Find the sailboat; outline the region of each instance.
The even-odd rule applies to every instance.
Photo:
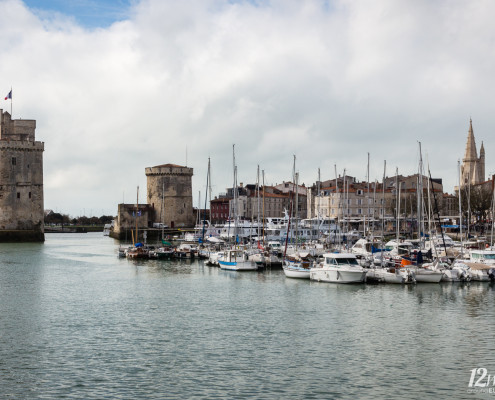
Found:
[[[313,261],[309,252],[299,253],[297,250],[297,240],[298,242],[297,234],[298,230],[296,221],[295,240],[295,252],[289,256],[287,256],[287,248],[289,235],[291,231],[291,222],[293,215],[293,196],[296,195],[296,210],[298,199],[297,195],[298,191],[298,174],[295,173],[295,165],[296,157],[294,154],[293,175],[293,192],[291,198],[289,219],[286,236],[284,256],[283,259],[283,269],[285,276],[291,278],[310,279],[310,268],[312,267]]]
[[[226,249],[218,259],[219,267],[224,270],[246,271],[251,270],[257,270],[258,268],[256,264],[249,261],[247,254],[237,244],[238,239],[237,220],[237,167],[235,163],[235,145],[233,145],[233,167],[234,171],[233,192],[233,206],[234,228],[234,237],[236,242],[231,249]]]

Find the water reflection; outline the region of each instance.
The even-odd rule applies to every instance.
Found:
[[[350,398],[461,398],[465,391],[471,367],[483,366],[495,372],[495,356],[491,350],[495,319],[493,285],[487,283],[395,285],[343,285],[286,278],[281,270],[235,272],[207,266],[201,261],[122,260],[117,258],[115,241],[95,235],[49,236],[46,245],[19,247],[0,246],[0,398],[191,398],[285,398],[289,399],[345,397]]]

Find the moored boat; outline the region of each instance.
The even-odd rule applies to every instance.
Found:
[[[359,265],[355,255],[350,253],[327,253],[323,255],[323,261],[310,269],[310,279],[312,280],[336,283],[360,283],[365,282],[367,271]]]
[[[245,254],[243,250],[237,249],[230,249],[224,251],[221,257],[218,258],[218,262],[221,269],[227,270],[244,271],[257,270],[258,268],[256,264],[248,260],[247,254]]]

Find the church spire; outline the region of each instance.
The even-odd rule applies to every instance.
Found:
[[[465,155],[463,161],[475,161],[478,159],[475,140],[472,125],[472,120],[470,117],[470,124],[466,146]]]

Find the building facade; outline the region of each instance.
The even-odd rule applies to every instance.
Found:
[[[35,140],[36,120],[13,120],[8,112],[4,112],[0,108],[0,241],[44,241],[44,206],[43,183],[43,159],[44,143]]]
[[[437,197],[440,210],[443,198],[443,190],[441,178],[429,180],[425,175],[420,179],[417,174],[409,176],[386,177],[384,187],[383,183],[377,183],[357,182],[352,176],[347,179],[341,178],[324,182],[318,194],[315,184],[308,192],[308,207],[311,217],[326,217],[340,220],[345,219],[361,222],[365,220],[388,218],[389,219],[395,218],[396,208],[399,204],[401,216],[417,216],[417,196],[418,188],[423,191],[423,198],[426,202],[428,190]],[[400,204],[396,201],[400,191]]]

